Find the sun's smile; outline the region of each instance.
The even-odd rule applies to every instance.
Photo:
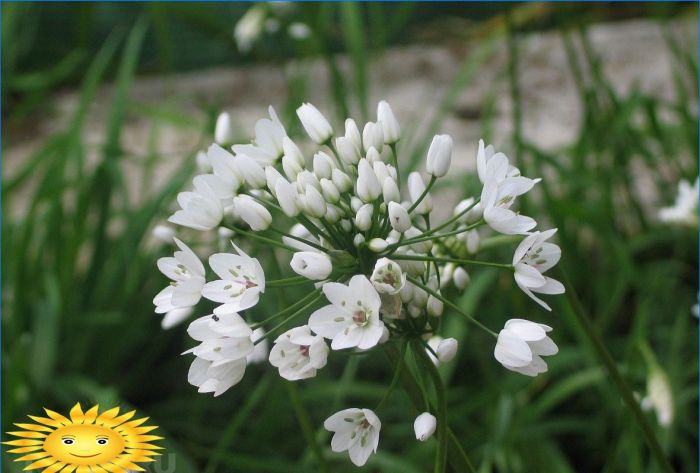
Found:
[[[25,430],[7,433],[21,438],[3,443],[17,447],[8,452],[25,454],[14,461],[33,461],[25,470],[44,468],[43,473],[60,473],[64,472],[87,473],[96,471],[125,472],[129,470],[143,470],[136,463],[155,461],[150,457],[159,455],[156,450],[162,448],[147,442],[161,439],[161,437],[146,434],[156,428],[155,426],[142,426],[146,418],[130,420],[134,415],[134,411],[119,415],[119,408],[114,408],[104,412],[98,416],[98,405],[84,413],[78,403],[70,412],[70,419],[47,409],[48,418],[28,416],[39,424],[14,424]]]

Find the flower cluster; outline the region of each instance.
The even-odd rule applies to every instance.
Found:
[[[659,212],[659,220],[662,222],[689,226],[694,227],[698,227],[698,211],[699,189],[699,182],[697,177],[693,184],[685,180],[681,180],[678,184],[678,190],[675,202],[673,206],[661,208]]]
[[[436,135],[429,146],[425,167],[427,174],[412,171],[402,185],[397,148],[402,130],[389,105],[383,101],[378,104],[376,121],[360,125],[347,118],[342,134],[337,133],[320,111],[311,104],[303,104],[296,113],[316,149],[309,158],[289,136],[274,110],[255,124],[255,139],[250,143],[234,145],[228,150],[214,143],[204,155],[212,171],[193,178],[193,190],[178,194],[179,209],[168,219],[176,225],[199,231],[215,230],[230,241],[229,251],[210,255],[208,263],[215,277],[207,282],[205,268],[193,251],[176,238],[179,252],[158,262],[159,269],[173,282],[153,299],[158,313],[190,310],[202,297],[216,304],[211,313],[192,322],[187,332],[199,344],[185,353],[195,355],[188,380],[202,392],[222,393],[242,380],[248,362],[262,358],[259,349],[270,337],[275,337],[268,359],[284,379],[295,381],[315,377],[335,350],[369,351],[382,344],[401,345],[401,357],[408,347],[418,346],[428,365],[451,362],[458,354],[458,340],[439,336],[444,310],[462,316],[496,338],[494,357],[506,368],[532,377],[548,369],[542,357],[555,354],[558,348],[548,336],[549,326],[518,319],[509,320],[498,335],[444,296],[469,285],[468,266],[490,266],[510,271],[522,291],[549,311],[549,306],[535,294],[558,294],[565,291],[561,283],[544,274],[559,261],[560,247],[548,241],[557,230],[535,231],[536,221],[515,211],[517,198],[531,190],[539,180],[522,176],[505,155],[480,141],[475,163],[482,187],[481,195],[461,200],[450,218],[438,223],[432,220],[433,201],[431,191],[437,180],[449,173],[454,145],[450,136]],[[331,445],[334,452],[347,451],[353,464],[363,465],[378,445],[381,422],[373,410],[353,407],[330,416],[323,425],[334,434]],[[242,243],[288,253],[289,268],[296,276],[268,281],[259,261],[236,246]],[[256,321],[254,306],[270,291],[308,283],[307,294],[276,313]],[[522,238],[510,263],[497,263],[478,257],[488,231],[513,236],[490,241],[510,242]],[[414,421],[417,440],[427,440],[436,429],[436,416],[426,411]]]

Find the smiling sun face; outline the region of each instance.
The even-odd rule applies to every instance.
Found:
[[[15,423],[21,430],[7,433],[20,438],[2,443],[16,447],[8,453],[25,454],[14,461],[33,462],[24,469],[29,470],[44,468],[43,473],[91,473],[124,472],[130,470],[145,471],[135,463],[151,462],[155,460],[150,457],[160,455],[155,451],[162,448],[147,442],[163,439],[147,433],[158,427],[142,425],[148,418],[129,420],[134,416],[135,410],[118,416],[120,408],[115,408],[105,411],[98,415],[98,405],[84,412],[78,403],[70,412],[70,419],[50,410],[44,409],[49,417],[28,416],[38,424]]]

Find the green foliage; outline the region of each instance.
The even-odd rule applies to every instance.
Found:
[[[173,62],[172,18],[192,13],[188,6],[153,5],[127,29],[115,29],[93,56],[77,47],[41,75],[14,73],[40,33],[31,15],[34,4],[3,4],[3,77],[12,91],[38,91],[30,100],[43,101],[58,83],[79,69],[81,96],[71,120],[10,175],[3,173],[2,266],[2,431],[44,406],[63,411],[77,401],[127,405],[152,418],[176,459],[178,472],[324,472],[313,446],[318,445],[329,472],[356,471],[343,456],[330,452],[328,433],[320,426],[326,416],[343,406],[373,404],[384,396],[393,372],[391,358],[379,350],[355,356],[333,356],[317,378],[291,388],[269,367],[250,366],[242,383],[218,399],[198,394],[186,381],[189,358],[178,356],[189,344],[184,327],[162,332],[150,301],[164,283],[154,260],[171,250],[146,244],[151,227],[167,216],[168,206],[194,173],[194,153],[210,140],[209,125],[173,113],[167,106],[146,109],[130,102],[127,94],[149,35],[155,35],[164,63]],[[684,41],[660,23],[673,58],[675,101],[662,100],[634,89],[622,96],[612,88],[589,41],[585,24],[560,29],[583,108],[581,135],[557,152],[545,151],[522,137],[518,76],[520,48],[512,20],[508,29],[498,29],[474,46],[438,106],[438,112],[426,131],[416,134],[417,124],[407,124],[400,148],[405,172],[419,165],[429,141],[500,40],[508,40],[510,92],[514,102],[512,148],[525,175],[545,176],[536,198],[525,199],[529,214],[559,228],[557,238],[563,252],[561,267],[568,273],[583,305],[628,383],[639,393],[645,392],[649,353],[669,377],[676,410],[672,426],[660,427],[652,413],[647,416],[677,472],[694,471],[697,465],[698,413],[697,321],[689,313],[697,298],[697,231],[657,224],[633,179],[638,165],[651,172],[667,203],[673,201],[677,179],[697,177],[698,129],[697,104],[698,63]],[[510,275],[490,268],[476,275],[464,294],[449,294],[464,311],[495,328],[519,314],[552,325],[560,354],[549,359],[550,373],[532,380],[507,372],[492,359],[493,340],[471,330],[456,313],[445,310],[442,329],[460,341],[459,359],[439,368],[448,385],[449,426],[479,473],[562,472],[588,471],[647,473],[662,471],[651,460],[644,440],[565,297],[552,299],[554,312],[546,315],[517,290]],[[396,5],[398,19],[390,14],[388,5],[305,5],[298,14],[314,28],[316,43],[298,47],[298,57],[322,56],[332,79],[331,95],[339,118],[354,109],[368,116],[373,52],[393,40],[414,12],[410,5]],[[421,472],[431,470],[437,442],[420,444],[413,439],[412,422],[418,411],[407,394],[397,388],[381,414],[384,427],[379,453],[369,462],[366,471]],[[163,158],[155,145],[163,121],[186,130],[199,130],[203,139],[195,149],[181,150],[188,159],[168,177],[166,187],[152,193],[125,173],[125,164],[135,162],[150,175]],[[94,157],[85,135],[87,111],[101,85],[114,67],[115,79],[103,141]],[[133,115],[147,117],[153,125],[149,156],[131,156],[123,144],[123,126]],[[289,77],[288,118],[313,82],[302,71]],[[287,290],[276,299],[262,298],[258,320],[305,296],[301,290]],[[208,10],[188,19],[215,36],[225,30]],[[348,51],[353,71],[349,78],[340,72],[333,52]],[[450,185],[474,189],[473,176],[458,176]],[[3,452],[2,465],[9,473],[22,470]],[[495,240],[489,250],[507,262],[511,258]],[[13,110],[19,117],[32,108],[23,94],[25,107]],[[486,116],[483,123],[487,134],[492,117]],[[340,26],[333,32],[324,18]]]

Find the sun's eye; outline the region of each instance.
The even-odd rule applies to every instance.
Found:
[[[74,444],[74,440],[69,438],[64,438],[66,439],[62,439],[62,443],[66,445],[70,445]]]
[[[97,444],[100,445],[104,445],[108,444],[108,439],[103,438],[99,438],[98,440],[97,438]]]

